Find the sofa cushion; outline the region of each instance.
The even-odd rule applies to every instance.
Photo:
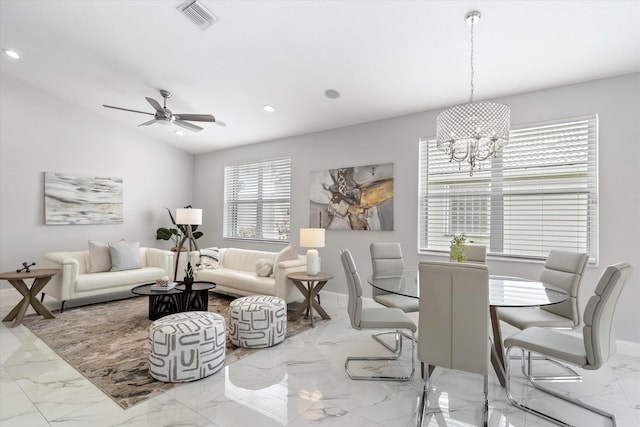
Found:
[[[89,272],[92,273],[105,272],[110,271],[111,267],[112,267],[109,246],[107,243],[97,242],[99,241],[88,240],[89,252]]]
[[[153,282],[160,277],[166,275],[165,269],[157,267],[145,267],[143,268],[125,271],[84,274],[79,274],[76,284],[76,291],[84,292],[102,289],[115,288],[125,286],[129,286],[133,287],[135,285]]]
[[[249,272],[223,268],[199,271],[197,280],[210,281],[216,283],[218,289],[223,287],[232,288],[239,291],[265,295],[274,295],[275,289],[275,282],[273,277],[258,277],[253,271]]]
[[[226,248],[223,256],[221,256],[220,267],[236,270],[248,272],[255,276],[256,262],[260,259],[270,259],[274,260],[277,254],[278,253],[272,252],[232,248]]]
[[[110,271],[114,272],[141,268],[142,266],[140,258],[140,253],[139,242],[116,242],[114,243],[109,243],[109,249],[111,257],[111,262],[112,266]]]

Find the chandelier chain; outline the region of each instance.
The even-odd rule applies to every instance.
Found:
[[[471,34],[470,41],[471,39],[470,69],[470,103],[473,103],[474,91],[474,31],[475,23],[473,20],[470,26],[471,28],[470,30]]]

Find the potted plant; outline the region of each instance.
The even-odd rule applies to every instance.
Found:
[[[157,229],[156,234],[156,240],[173,240],[174,246],[169,250],[176,252],[182,252],[187,250],[185,246],[181,246],[184,237],[187,233],[187,225],[177,225],[169,208],[164,208],[168,211],[171,221],[175,228],[166,228],[162,227]],[[203,232],[197,231],[198,225],[192,225],[192,233],[195,240],[203,236]],[[190,204],[184,208],[191,208]]]
[[[465,234],[461,234],[457,235],[454,235],[450,242],[450,260],[458,262],[466,262],[467,258],[467,254],[468,248],[466,245],[466,238]]]
[[[183,282],[188,289],[193,283],[194,281],[193,273],[193,269],[191,264],[189,260],[185,268],[185,275],[183,281]]]

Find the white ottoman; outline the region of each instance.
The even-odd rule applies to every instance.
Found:
[[[273,296],[247,296],[231,301],[229,308],[229,336],[231,343],[239,347],[250,348],[261,348],[273,346],[283,341],[286,336],[287,320],[287,306],[285,301],[281,298]]]
[[[161,318],[151,323],[149,331],[149,373],[155,379],[166,382],[181,382],[197,380],[208,376],[220,370],[224,365],[226,350],[226,323],[224,317],[215,313],[199,311],[172,314]]]

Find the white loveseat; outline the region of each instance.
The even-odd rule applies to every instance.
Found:
[[[141,247],[139,251],[141,268],[132,269],[123,271],[110,271],[91,273],[89,250],[62,252],[51,252],[43,255],[43,268],[54,268],[61,269],[61,272],[55,275],[43,290],[43,294],[50,295],[62,302],[61,311],[63,311],[65,302],[69,300],[91,297],[97,297],[126,292],[138,285],[153,282],[163,276],[173,276],[174,252],[159,249]]]
[[[274,252],[233,248],[220,248],[219,253],[218,264],[208,268],[202,265],[200,251],[194,251],[190,253],[190,263],[195,266],[194,281],[207,281],[215,283],[214,292],[243,296],[256,295],[266,295],[277,296],[284,299],[288,303],[303,299],[303,295],[299,292],[293,283],[287,278],[287,274],[294,272],[306,271],[306,255],[297,255],[297,259],[288,260],[275,263],[279,253]],[[256,264],[265,260],[273,263],[273,274],[263,277],[256,274]]]

